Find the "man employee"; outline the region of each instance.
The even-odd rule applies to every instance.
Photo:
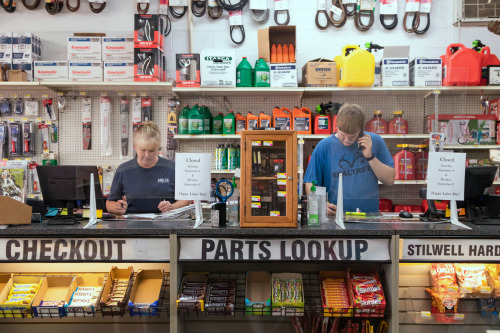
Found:
[[[393,185],[395,177],[394,161],[383,139],[377,134],[364,132],[365,117],[363,109],[359,105],[351,104],[344,104],[340,109],[337,116],[337,123],[338,131],[332,135],[320,141],[313,152],[305,174],[306,192],[309,193],[313,181],[316,181],[318,186],[326,187],[328,198],[327,213],[334,214],[336,210],[339,174],[343,174],[343,205],[345,211],[375,212],[379,212],[379,203],[378,180],[387,185]]]

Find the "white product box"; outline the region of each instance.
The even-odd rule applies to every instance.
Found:
[[[69,62],[68,73],[69,81],[103,81],[103,63],[99,61],[100,62]]]
[[[381,85],[381,65],[384,53],[384,50],[375,49],[370,52],[374,55],[375,59],[375,70],[373,87],[380,87]]]
[[[68,61],[78,61],[91,60],[100,61],[102,48],[101,43],[101,37],[68,37],[68,41],[67,45],[68,49]]]
[[[442,86],[442,58],[415,58],[410,64],[410,82],[412,86]]]
[[[382,60],[381,73],[381,83],[383,87],[402,87],[409,86],[409,58],[385,58]]]
[[[29,81],[33,81],[33,64],[31,63],[24,63],[18,64],[20,63],[15,63],[13,64],[12,65],[12,69],[15,70],[22,70],[26,72],[27,74],[27,80]]]
[[[34,61],[34,81],[68,81],[68,61]]]
[[[132,37],[128,38],[126,37],[122,38],[106,37],[102,37],[102,61],[134,61],[134,40]]]
[[[12,33],[0,33],[0,63],[3,64],[11,64],[12,62],[12,55],[13,51],[12,40]]]
[[[104,62],[104,81],[134,81],[134,62]]]
[[[298,81],[297,68],[296,63],[281,63],[277,64],[270,64],[270,86],[273,87],[285,88],[298,87]]]
[[[236,87],[236,56],[234,50],[222,49],[206,49],[201,51],[200,70],[201,87]]]
[[[34,61],[40,60],[41,57],[39,51],[41,51],[37,45],[39,44],[39,38],[35,35],[31,33],[12,33],[12,63],[22,64],[25,63],[31,63]]]

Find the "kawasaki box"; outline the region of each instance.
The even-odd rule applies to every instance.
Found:
[[[236,87],[236,56],[234,50],[222,49],[206,49],[201,51],[200,68],[201,87]]]

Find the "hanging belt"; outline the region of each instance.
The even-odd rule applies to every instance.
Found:
[[[70,5],[70,0],[66,0],[66,5],[67,9],[71,12],[76,12],[80,7],[80,0],[77,0],[77,5],[74,7]]]
[[[198,17],[202,17],[206,12],[207,8],[207,4],[206,0],[191,0],[191,10],[194,16]],[[196,11],[195,7],[199,9],[199,11]]]
[[[316,16],[315,19],[316,26],[321,30],[325,30],[329,27],[330,23],[330,19],[326,10],[317,10]],[[323,27],[320,23],[319,20],[320,14],[323,14],[326,18],[326,23]]]
[[[247,5],[249,0],[239,0],[236,4],[232,5],[230,0],[229,3],[226,3],[227,0],[217,0],[218,5],[227,11],[230,11],[241,10]]]
[[[329,18],[332,25],[337,28],[340,28],[345,25],[347,18],[346,11],[346,7],[342,2],[342,0],[332,0],[332,7],[334,7],[338,8],[343,11],[340,20],[335,20],[334,17],[334,12],[330,10]]]
[[[289,12],[288,10],[275,10],[274,13],[274,20],[277,25],[284,25],[284,26],[288,25],[290,21],[290,17]],[[278,22],[278,14],[281,12],[285,12],[286,14],[286,18],[285,22],[282,23]]]
[[[164,29],[163,34],[166,38],[170,33],[171,31],[171,21],[168,15],[160,15],[160,17],[165,17],[165,31]]]
[[[412,21],[412,26],[411,28],[407,28],[407,22],[409,15],[412,12],[405,12],[404,18],[403,21],[403,25],[405,32],[410,33],[414,33],[417,29],[420,23],[420,13],[418,12],[414,12],[414,17]]]
[[[259,23],[264,23],[268,21],[270,11],[269,9],[263,10],[257,10],[251,9],[250,12],[250,14],[253,20]],[[259,14],[257,13],[261,12],[263,13],[259,15]]]
[[[35,0],[32,5],[28,4],[28,0],[22,0],[23,5],[29,10],[33,10],[37,8],[39,6],[40,2],[40,0]]]
[[[422,30],[418,30],[418,26],[420,25],[417,25],[414,32],[417,34],[423,34],[427,32],[429,30],[430,26],[430,13],[425,13],[425,14],[427,17],[427,23],[424,29]],[[415,16],[412,23],[413,27],[415,25],[415,21],[417,16],[416,14]],[[421,13],[419,13],[418,18],[419,16],[419,21],[420,19]]]
[[[345,4],[346,14],[348,17],[353,16],[356,14],[357,4],[353,3],[355,4]],[[349,10],[349,6],[351,5],[354,6],[352,10]]]
[[[169,11],[173,18],[179,19],[183,17],[187,11],[187,6],[183,6],[183,11],[181,13],[177,13],[173,8],[172,6],[169,7]]]
[[[54,15],[58,13],[62,10],[63,6],[63,2],[62,2],[59,0],[53,0],[53,2],[49,3],[45,3],[45,8],[47,12],[51,15]]]
[[[0,3],[3,8],[9,13],[13,13],[16,9],[16,5],[14,1],[13,3],[13,0],[8,0],[8,2],[9,3],[5,4],[4,0],[0,0]]]
[[[90,7],[92,12],[95,13],[100,13],[104,10],[106,6],[106,2],[103,2],[102,4],[94,6],[94,4],[93,2],[89,2]]]
[[[233,31],[235,26],[232,25],[230,28],[230,37],[233,42],[233,43],[238,45],[243,43],[245,39],[245,33],[244,26],[242,25],[238,25],[239,28],[242,34],[242,37],[240,41],[235,41],[233,37]]]
[[[368,11],[367,10],[363,11],[361,10],[356,12],[355,16],[355,20],[354,20],[356,28],[360,31],[366,31],[370,29],[374,22],[374,13],[372,10]],[[369,16],[369,21],[367,25],[362,24],[362,16]]]
[[[146,5],[144,9],[142,6],[143,4],[138,2],[137,5],[137,11],[138,13],[143,15],[147,14],[149,10],[150,4],[149,2],[144,5]]]
[[[207,10],[208,14],[208,16],[212,19],[216,19],[220,17],[223,13],[223,11],[222,7],[218,6],[208,6]]]
[[[390,30],[394,29],[397,25],[398,21],[397,14],[391,15],[382,15],[381,13],[380,18],[380,22],[383,27],[388,30]],[[385,20],[387,17],[392,18],[393,21],[389,24],[387,24],[386,25]]]

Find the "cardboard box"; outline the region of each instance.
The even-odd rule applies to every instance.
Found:
[[[65,305],[65,309],[66,315],[71,317],[78,316],[91,316],[95,314],[95,310],[99,303],[101,296],[99,295],[94,303],[87,306],[77,306],[73,305],[74,293],[81,288],[92,287],[100,289],[100,294],[102,294],[105,274],[84,274],[75,277],[75,282],[72,287],[70,292],[71,296],[70,303]]]
[[[68,37],[67,45],[68,55],[68,61],[99,61],[102,59],[101,52],[102,52],[101,37]]]
[[[380,67],[381,67],[381,75],[380,84],[384,87],[396,87],[409,86],[410,82],[409,75],[409,46],[386,46],[383,51],[383,56]]]
[[[183,292],[183,287],[186,281],[192,282],[196,282],[203,283],[205,287],[205,292],[206,292],[208,280],[208,275],[201,273],[191,273],[183,276],[180,286],[179,291],[176,302],[177,306],[179,312],[192,312],[205,311],[204,303],[204,299],[205,295],[202,295],[201,299],[197,300],[180,300]]]
[[[0,196],[0,225],[17,224],[31,224],[31,219],[32,207],[7,196]]]
[[[325,59],[319,58],[307,62],[302,69],[302,78],[303,86],[308,87],[333,87],[337,86],[337,73],[336,62]]]
[[[142,270],[137,274],[130,296],[128,304],[129,310],[131,316],[143,315],[150,316],[158,316],[159,308],[159,299],[163,284],[163,271],[159,269],[154,270]]]
[[[200,79],[200,54],[176,54],[176,87],[200,87],[201,82]]]
[[[134,62],[104,62],[104,81],[108,82],[109,81],[124,81],[129,82],[134,81]]]
[[[323,316],[328,317],[353,317],[353,303],[351,285],[349,281],[348,273],[343,271],[329,271],[327,272],[320,272],[319,277],[320,281],[321,293],[321,298],[323,309]],[[326,302],[324,296],[322,280],[326,278],[341,278],[345,280],[347,288],[347,295],[349,303],[349,307],[345,308],[331,308],[326,306]]]
[[[164,50],[164,42],[163,27],[164,23],[159,14],[134,14],[134,48],[156,48],[160,50]]]
[[[269,63],[271,61],[270,57],[271,49],[272,44],[292,44],[295,50],[295,54],[297,54],[296,33],[296,26],[270,26],[270,27],[258,30],[258,56],[264,58],[265,61]]]
[[[68,70],[69,81],[86,81],[84,82],[93,81],[103,81],[103,63],[99,61],[97,62],[71,62],[70,60]]]
[[[271,289],[272,305],[272,316],[304,316],[304,289],[302,277],[301,273],[273,273],[271,281],[271,288],[273,287],[274,281],[278,280],[282,281],[293,280],[299,280],[302,285],[301,292],[301,297],[302,301],[298,302],[291,303],[281,300],[277,300],[273,294],[274,290]]]
[[[11,291],[15,284],[35,284],[40,285],[44,278],[39,276],[18,276],[14,275],[11,279],[8,280],[3,289],[0,293],[0,318],[23,318],[31,315],[31,307],[34,299],[28,304],[18,304],[14,305],[10,304],[4,304],[7,299]]]
[[[202,87],[236,87],[236,55],[234,50],[226,49],[204,49],[201,53],[200,74]]]
[[[245,305],[245,310],[247,314],[263,315],[267,315],[271,314],[271,303],[272,277],[270,273],[265,271],[248,271],[246,278]]]
[[[411,86],[442,86],[442,58],[415,58],[410,64],[410,82]]]
[[[131,279],[133,275],[133,266],[124,269],[120,269],[115,266],[109,272],[106,282],[104,286],[100,301],[100,305],[103,315],[123,315],[125,312],[125,307],[126,307],[131,290]],[[114,280],[122,281],[126,281],[128,283],[127,288],[123,301],[118,302],[118,306],[111,307],[106,305],[106,301],[112,290]]]
[[[27,81],[33,81],[33,63],[14,63],[16,64],[12,64],[12,70],[19,71],[23,71],[26,73],[26,77]],[[10,78],[9,73],[10,71],[8,71],[7,76],[8,81],[14,81]],[[14,75],[14,80],[19,80],[20,78],[18,75],[17,79]]]
[[[489,105],[488,110],[489,115],[492,115],[496,117],[496,121],[500,121],[500,98],[496,98],[489,101]]]
[[[31,33],[12,33],[12,63],[15,64],[31,63],[34,61],[40,60],[41,56],[41,51],[39,47],[39,38],[35,35]]]
[[[64,304],[68,304],[72,295],[72,291],[75,287],[75,276],[46,276],[43,280],[35,297],[32,304],[33,313],[35,317],[64,317],[66,313],[64,308]],[[61,301],[66,302],[60,306],[39,306],[43,301],[52,301],[56,302]]]
[[[278,88],[292,88],[298,86],[297,67],[296,63],[274,63],[270,65],[270,86]]]
[[[445,115],[439,115],[438,122],[438,131],[444,134],[445,137],[444,142],[445,145],[496,145],[496,117],[491,115],[463,115],[459,114],[453,115]],[[435,115],[428,115],[425,119],[425,128],[428,134],[430,131],[432,122],[435,118]]]
[[[15,82],[24,82],[28,81],[28,74],[26,71],[22,70],[18,70],[12,69],[14,70],[9,70],[7,73],[8,81]]]
[[[150,48],[143,49],[136,48],[134,51],[134,81],[139,82],[161,82],[164,77],[163,69],[164,61],[162,52],[158,49],[148,49]]]
[[[62,81],[66,82],[69,80],[68,73],[68,61],[35,61],[34,64],[34,81]]]
[[[12,44],[12,33],[8,32],[4,33],[0,33],[0,64],[11,64],[12,62],[13,45]]]
[[[12,277],[14,275],[10,274],[0,274],[0,296],[9,281]]]
[[[134,61],[134,39],[130,37],[124,37],[120,38],[116,37],[102,37],[102,61]]]

